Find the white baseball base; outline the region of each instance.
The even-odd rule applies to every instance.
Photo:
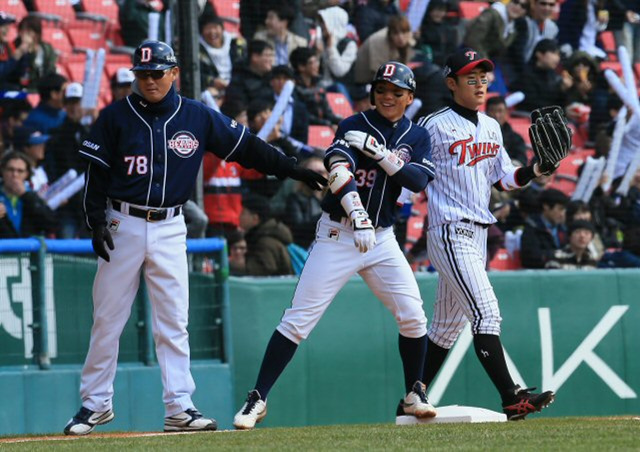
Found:
[[[473,423],[496,422],[507,422],[506,414],[478,407],[452,405],[450,406],[436,407],[437,413],[437,417],[431,418],[419,419],[413,416],[409,416],[405,415],[396,417],[396,425],[409,425],[426,424],[449,423]]]

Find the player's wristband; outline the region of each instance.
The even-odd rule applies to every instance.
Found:
[[[535,175],[534,164],[529,166],[521,167],[516,170],[514,177],[516,183],[521,187],[526,186],[529,182],[537,177],[536,173]]]
[[[392,176],[402,169],[405,163],[397,156],[394,152],[388,151],[385,157],[381,160],[377,162],[380,167],[388,174]]]

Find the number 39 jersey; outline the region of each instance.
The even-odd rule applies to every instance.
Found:
[[[472,111],[454,104],[419,120],[417,124],[428,130],[431,141],[431,159],[436,168],[437,177],[427,188],[430,227],[456,222],[465,219],[484,224],[495,223],[496,219],[489,210],[491,188],[495,183],[504,179],[512,179],[516,170],[504,148],[502,134],[498,122],[482,113]],[[512,183],[505,186],[506,189],[514,188]]]
[[[334,155],[342,156],[349,164],[349,168],[354,174],[356,184],[359,195],[375,227],[387,227],[394,224],[396,216],[396,202],[403,186],[398,181],[398,175],[390,176],[374,161],[355,149],[350,148],[344,137],[347,131],[362,131],[373,136],[379,142],[405,162],[405,166],[411,166],[420,170],[415,173],[420,180],[414,182],[423,188],[433,176],[433,169],[430,161],[430,145],[429,136],[423,128],[418,127],[405,117],[394,123],[384,118],[373,109],[348,117],[340,123],[333,142],[326,152],[325,163]],[[345,212],[340,203],[340,197],[328,192],[322,203],[323,210],[333,215],[344,216]]]

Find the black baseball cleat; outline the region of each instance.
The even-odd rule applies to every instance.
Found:
[[[514,390],[514,395],[505,403],[503,403],[503,411],[509,420],[523,420],[528,414],[540,411],[555,400],[555,393],[551,391],[547,391],[540,394],[530,392],[536,389],[535,387],[522,389],[518,385]]]
[[[82,436],[91,433],[97,425],[102,425],[107,423],[114,419],[115,416],[112,410],[110,410],[103,412],[95,412],[86,408],[83,406],[67,424],[64,429],[64,435]]]

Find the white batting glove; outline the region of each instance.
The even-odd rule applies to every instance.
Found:
[[[390,151],[376,140],[372,135],[359,131],[350,131],[345,134],[345,138],[349,145],[359,150],[368,157],[376,161],[381,168],[391,176],[395,174],[404,166],[404,162],[394,153]]]
[[[373,249],[376,244],[376,238],[375,231],[367,212],[359,209],[351,212],[350,217],[354,233],[354,243],[361,253],[365,253],[368,251]]]
[[[349,145],[359,150],[368,157],[376,161],[380,161],[386,157],[389,152],[383,145],[379,144],[375,137],[362,131],[350,131],[345,134],[345,138]]]

